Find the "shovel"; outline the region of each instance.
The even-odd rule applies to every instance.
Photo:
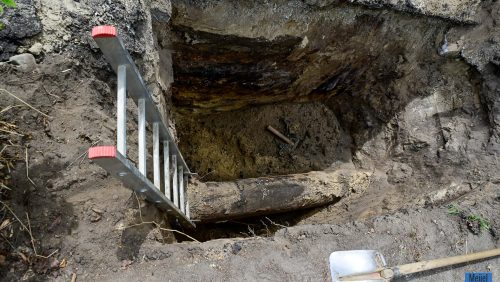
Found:
[[[331,273],[333,282],[340,281],[389,281],[394,278],[410,274],[457,264],[488,258],[496,256],[500,256],[500,248],[497,249],[457,256],[424,261],[407,264],[391,267],[387,267],[385,260],[382,254],[374,250],[363,250],[339,251],[331,253],[329,260]]]

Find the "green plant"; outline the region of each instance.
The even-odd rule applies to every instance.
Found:
[[[451,203],[453,204],[448,205],[448,214],[453,215],[458,215],[460,214],[460,210],[457,204]]]
[[[0,0],[0,16],[3,14],[4,10],[4,6],[7,7],[12,8],[16,8],[16,4],[14,0]],[[1,22],[0,23],[0,31],[2,30],[6,27],[5,23]]]
[[[477,222],[482,230],[488,230],[492,227],[491,226],[490,222],[486,219],[478,215],[472,214],[467,217],[467,219],[468,221],[473,222]]]
[[[469,229],[470,229],[475,225],[470,225],[473,223],[477,223],[480,229],[485,231],[490,230],[491,226],[490,222],[486,219],[481,216],[476,214],[466,213],[465,211],[461,210],[459,206],[454,203],[450,203],[448,207],[447,213],[451,215],[456,215],[460,216],[463,220],[466,220]]]
[[[0,3],[4,4],[2,5],[0,5],[0,14],[2,14],[4,9],[4,7],[2,6],[5,6],[11,8],[16,8],[16,4],[14,0],[0,0]]]

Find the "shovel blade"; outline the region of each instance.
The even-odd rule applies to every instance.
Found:
[[[367,273],[386,267],[386,263],[382,254],[375,250],[353,250],[349,251],[339,251],[331,253],[329,259],[330,269],[333,282],[342,281],[338,278],[345,276]],[[369,282],[377,281],[384,281],[382,280],[361,280]]]

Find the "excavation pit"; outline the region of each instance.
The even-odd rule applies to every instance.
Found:
[[[178,138],[179,146],[192,172],[196,173],[197,193],[205,193],[204,187],[212,187],[213,195],[205,195],[204,206],[215,208],[221,217],[212,219],[209,209],[202,210],[197,206],[192,206],[195,214],[206,216],[198,224],[202,240],[231,236],[247,232],[230,223],[236,220],[260,225],[264,235],[270,232],[265,227],[270,209],[259,207],[256,201],[216,202],[219,198],[242,197],[244,183],[257,191],[259,181],[268,181],[315,172],[328,174],[346,170],[353,175],[359,173],[362,177],[344,178],[340,181],[345,189],[329,198],[330,202],[321,205],[298,207],[309,211],[276,210],[279,214],[271,220],[279,224],[328,223],[373,216],[410,205],[407,199],[412,199],[415,205],[427,200],[435,189],[435,178],[441,186],[453,183],[449,170],[457,160],[469,162],[460,152],[458,142],[465,142],[466,130],[449,131],[448,126],[455,127],[463,120],[474,120],[478,130],[486,122],[479,95],[480,89],[477,72],[451,52],[445,52],[448,43],[459,38],[444,38],[453,23],[442,19],[339,3],[328,6],[295,2],[274,8],[265,3],[252,3],[241,9],[227,1],[205,3],[176,1],[171,23],[154,25],[160,56],[160,83],[172,87],[163,95]],[[267,130],[269,125],[293,141],[292,146]],[[251,202],[256,213],[243,215],[237,209],[239,205],[248,207]],[[304,191],[316,188],[317,184],[296,184]],[[226,194],[216,193],[218,184],[221,191],[232,191]],[[275,202],[287,202],[290,198],[283,197]],[[453,175],[467,174],[465,169]]]
[[[225,112],[208,115],[193,115],[178,113],[174,115],[178,132],[180,148],[192,170],[198,173],[200,181],[224,181],[265,176],[292,174],[326,169],[338,162],[346,162],[350,160],[349,136],[343,132],[333,111],[320,102],[310,103],[297,104],[285,103],[259,106],[235,111]],[[294,142],[294,145],[288,144],[266,129],[269,124]]]

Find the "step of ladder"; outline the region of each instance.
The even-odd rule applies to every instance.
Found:
[[[92,29],[92,36],[103,53],[105,58],[117,74],[117,146],[101,146],[89,148],[88,157],[98,164],[114,177],[120,180],[128,188],[145,196],[145,198],[167,212],[172,217],[176,218],[179,223],[186,227],[196,227],[189,217],[189,207],[185,191],[190,171],[162,117],[151,96],[135,64],[118,36],[116,28],[112,26],[97,26]],[[127,158],[126,129],[126,107],[127,95],[132,98],[138,108],[138,168]],[[153,142],[153,183],[147,177],[146,159],[147,154],[146,122],[152,126]],[[163,178],[161,171],[161,160],[163,154]],[[160,187],[163,182],[165,194],[161,192]]]

